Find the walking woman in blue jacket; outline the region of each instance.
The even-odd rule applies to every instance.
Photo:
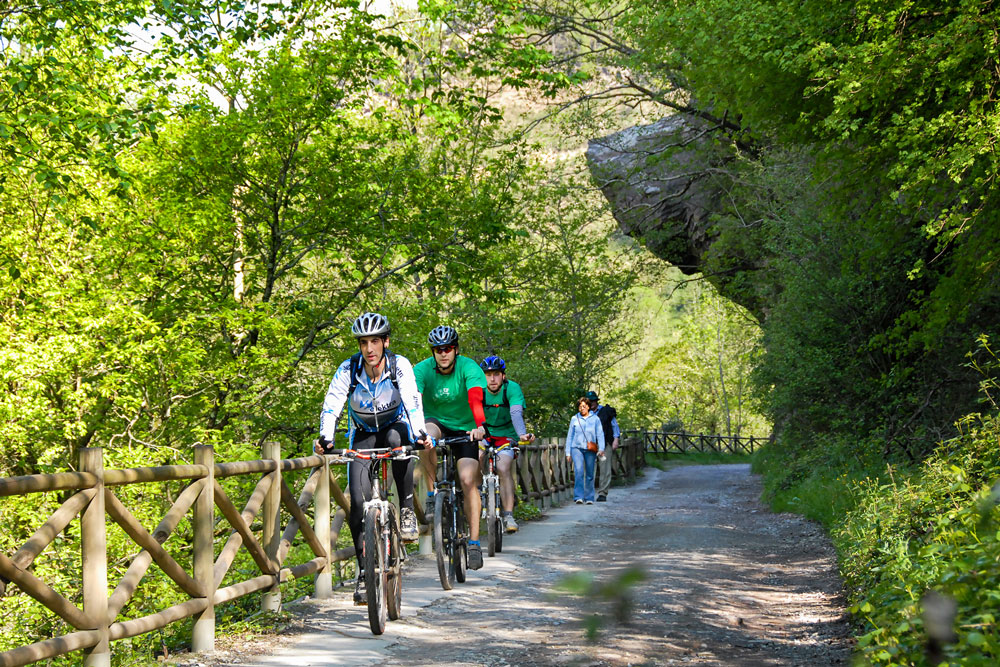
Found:
[[[580,397],[577,402],[579,413],[571,418],[566,441],[566,456],[568,461],[572,460],[574,467],[574,499],[576,504],[593,504],[595,497],[595,473],[597,457],[604,455],[605,441],[603,430],[599,418],[591,412],[589,402],[586,397]]]

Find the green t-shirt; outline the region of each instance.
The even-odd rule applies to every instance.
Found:
[[[435,418],[445,427],[455,430],[467,431],[477,428],[468,401],[468,390],[474,387],[486,388],[486,377],[479,365],[470,358],[458,354],[452,374],[444,375],[436,372],[436,363],[433,357],[421,361],[414,367],[417,389],[421,393],[425,418]]]
[[[525,399],[520,384],[507,379],[506,384],[507,397],[509,405],[502,405],[504,392],[504,384],[500,387],[497,393],[491,393],[487,387],[484,393],[484,407],[487,425],[490,435],[497,437],[507,437],[517,442],[518,436],[512,422],[510,412],[510,405],[517,405],[525,406]]]

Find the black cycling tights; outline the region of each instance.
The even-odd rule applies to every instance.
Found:
[[[360,566],[361,549],[360,536],[362,525],[364,501],[371,499],[372,492],[368,471],[372,461],[366,460],[353,460],[348,465],[348,475],[351,504],[349,519],[349,526]],[[405,423],[397,422],[376,432],[367,432],[359,430],[355,431],[352,449],[394,448],[410,442],[409,432]],[[396,486],[400,501],[400,507],[413,508],[413,459],[392,461],[392,475],[396,482]]]

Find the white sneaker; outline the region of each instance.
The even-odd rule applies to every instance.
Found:
[[[588,505],[592,505],[594,504],[592,500],[588,500],[584,502],[586,503],[584,504]]]
[[[516,521],[512,515],[506,515],[504,518],[504,524],[506,533],[513,533],[517,532],[519,527]]]
[[[407,508],[402,508],[400,518],[400,532],[402,540],[406,542],[411,542],[417,540],[419,535],[416,517],[413,509]]]

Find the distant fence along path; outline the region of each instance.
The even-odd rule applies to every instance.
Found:
[[[12,555],[0,551],[0,595],[9,594],[12,585],[63,619],[73,632],[0,653],[0,667],[14,667],[83,650],[84,666],[110,666],[110,642],[151,632],[179,620],[194,617],[190,647],[195,652],[214,650],[215,606],[261,590],[263,610],[278,610],[281,600],[280,584],[293,578],[314,576],[314,597],[325,598],[332,594],[332,565],[353,558],[354,548],[335,548],[350,504],[326,458],[317,455],[283,460],[278,443],[265,443],[259,460],[216,463],[212,446],[194,447],[192,463],[105,471],[102,448],[80,449],[78,471],[0,478],[0,499],[46,492],[72,492]],[[542,508],[572,500],[573,470],[565,455],[565,439],[543,438],[521,448],[517,469],[518,498]],[[750,452],[764,440],[649,432],[627,432],[613,458],[613,479],[630,483],[645,464],[645,452],[729,450]],[[187,483],[153,530],[147,529],[114,490],[129,485],[172,482]],[[151,566],[155,564],[176,586],[186,600],[138,618],[119,618]],[[33,573],[32,563],[62,535],[61,551],[79,549],[78,571],[64,574],[80,582],[80,592],[66,597]],[[109,597],[107,528],[110,521],[119,525],[137,549]],[[252,489],[246,499],[231,498],[219,480],[244,476]],[[180,523],[190,515],[193,542],[165,544]],[[239,551],[248,552],[257,572],[231,571]],[[422,525],[421,552],[430,553],[429,531],[422,513],[423,503],[414,503]],[[308,546],[308,561],[292,564],[288,558],[296,541]],[[69,598],[82,599],[81,608]],[[292,491],[299,480],[298,496]]]
[[[630,437],[641,441],[645,451],[663,453],[712,452],[720,453],[749,454],[770,441],[770,438],[763,438],[752,436],[742,436],[704,435],[679,432],[653,431],[643,431],[633,430],[627,432]]]

